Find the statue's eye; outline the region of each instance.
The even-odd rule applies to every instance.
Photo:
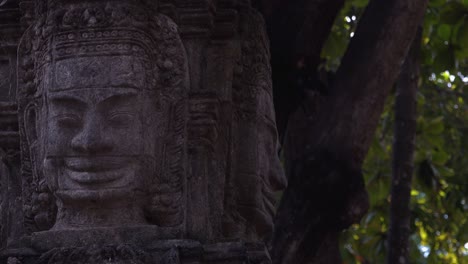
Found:
[[[78,115],[72,114],[64,114],[56,117],[57,122],[60,127],[69,128],[77,128],[81,126],[82,125],[82,121],[80,117]]]
[[[134,115],[128,112],[115,112],[110,114],[108,121],[109,120],[111,126],[114,127],[120,127],[124,128],[125,127],[129,127],[132,123],[135,117]]]

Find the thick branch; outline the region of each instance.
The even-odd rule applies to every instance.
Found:
[[[420,69],[419,64],[419,53],[421,42],[421,32],[419,31],[408,54],[397,85],[397,92],[395,102],[395,129],[393,149],[393,164],[391,198],[391,222],[389,234],[389,246],[388,259],[387,264],[397,263],[402,264],[409,263],[409,250],[410,220],[410,211],[411,183],[413,171],[413,164],[414,146],[416,130],[416,99]]]
[[[331,146],[346,155],[345,159],[351,158],[354,166],[359,167],[364,159],[370,144],[387,96],[398,75],[402,64],[424,14],[427,0],[416,0],[412,1],[400,0],[389,1],[383,0],[375,0],[370,2],[358,26],[355,36],[351,41],[347,51],[343,59],[332,88],[333,103],[328,105],[333,108],[325,110],[320,128],[313,133],[319,135],[318,140],[313,140],[320,145]],[[333,116],[328,115],[333,112]]]
[[[289,185],[283,196],[276,220],[272,246],[273,263],[339,263],[338,254],[337,234],[352,223],[358,221],[367,210],[368,200],[360,170],[378,122],[386,98],[397,77],[403,61],[424,13],[427,0],[402,1],[372,0],[366,10],[337,72],[337,78],[332,85],[332,91],[329,97],[323,100],[318,111],[310,115],[299,111],[295,111],[295,119],[288,127],[286,152],[287,173],[289,177]],[[332,241],[336,246],[323,247],[324,241]]]

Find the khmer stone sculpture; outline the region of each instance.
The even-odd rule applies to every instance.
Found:
[[[285,187],[285,181],[277,154],[278,142],[273,110],[268,48],[262,18],[244,1],[199,1],[113,0],[105,1],[83,0],[38,0],[34,2],[8,3],[15,10],[22,9],[23,37],[16,39],[17,54],[1,54],[1,56],[17,56],[17,82],[16,95],[6,98],[0,111],[14,108],[12,133],[19,133],[19,144],[0,133],[0,141],[5,168],[1,170],[1,263],[270,263],[263,239],[271,232],[276,199],[275,192]]]

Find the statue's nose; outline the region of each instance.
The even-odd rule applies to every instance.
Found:
[[[79,133],[75,135],[71,142],[71,146],[74,151],[79,153],[94,154],[104,153],[108,152],[112,150],[112,143],[109,139],[110,131],[104,131],[104,128],[100,122],[98,118],[93,117],[85,121],[84,125]]]

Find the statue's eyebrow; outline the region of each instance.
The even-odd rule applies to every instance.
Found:
[[[67,106],[75,106],[84,107],[88,104],[87,103],[83,101],[78,97],[71,95],[67,95],[52,95],[49,97],[51,102],[52,102],[55,104],[57,104]]]
[[[129,98],[130,99],[136,98],[138,94],[135,92],[124,92],[122,93],[114,94],[108,97],[98,104],[103,105],[119,105],[124,104],[129,102]]]

